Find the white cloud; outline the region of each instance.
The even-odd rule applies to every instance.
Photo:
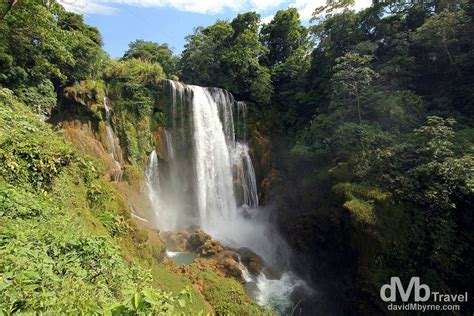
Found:
[[[316,8],[322,6],[326,5],[326,0],[296,0],[290,4],[291,7],[295,7],[299,11],[301,19],[305,21],[311,19],[313,13]],[[357,11],[364,9],[368,7],[372,4],[372,0],[355,0],[355,5],[351,8]]]
[[[326,4],[326,0],[295,0],[294,2],[290,4],[290,8],[291,7],[297,8],[300,15],[300,18],[305,21],[309,20],[312,16],[312,14],[317,7],[321,6]]]
[[[271,15],[269,16],[268,16],[261,18],[261,24],[267,24],[271,22],[273,20],[274,16],[275,15]]]
[[[146,7],[170,7],[182,11],[206,14],[214,14],[219,13],[227,9],[234,11],[238,11],[243,10],[249,7],[248,1],[240,0],[197,0],[199,1],[193,0],[58,0],[66,9],[76,12],[98,14],[109,14],[119,12],[117,5],[124,5]]]
[[[372,0],[356,0],[354,8],[356,11],[364,9],[370,7],[372,4]]]
[[[96,14],[113,14],[119,11],[117,5],[125,5],[147,7],[170,7],[182,11],[206,14],[215,14],[223,12],[224,10],[241,11],[255,10],[258,12],[267,12],[277,8],[286,3],[288,6],[297,8],[300,13],[302,20],[309,20],[315,8],[325,4],[327,0],[59,0],[60,3],[64,5],[66,9],[76,12],[87,14],[87,13]],[[370,6],[372,0],[357,0],[354,9],[359,10]],[[268,16],[261,20],[269,23],[272,19]]]
[[[249,7],[253,10],[259,12],[275,8],[288,1],[289,0],[250,0]]]
[[[114,7],[94,2],[96,1],[78,0],[58,0],[59,3],[63,5],[65,9],[73,12],[87,14],[87,13],[94,14],[104,14],[108,15],[113,14],[119,11]]]

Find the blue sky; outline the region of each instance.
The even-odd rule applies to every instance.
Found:
[[[104,40],[104,49],[113,57],[121,57],[128,46],[128,43],[136,39],[143,39],[161,43],[168,43],[175,53],[179,54],[182,50],[185,43],[185,37],[193,32],[193,27],[211,25],[217,20],[230,20],[239,13],[253,10],[261,14],[263,22],[269,22],[276,11],[290,7],[298,8],[303,21],[307,23],[316,7],[324,4],[326,0],[190,0],[57,0],[69,10],[84,14],[86,22],[99,28]],[[372,0],[356,0],[355,10],[369,6]]]

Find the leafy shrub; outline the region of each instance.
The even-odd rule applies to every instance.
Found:
[[[12,92],[6,89],[0,89],[0,121],[1,125],[0,144],[0,173],[7,181],[18,184],[27,184],[39,189],[46,189],[51,186],[53,179],[67,166],[71,163],[75,156],[71,147],[55,136],[51,129],[45,126],[36,116],[32,115],[14,99]]]
[[[124,61],[120,61],[113,64],[107,69],[106,73],[107,77],[111,79],[124,80],[129,80],[131,79],[143,85],[154,86],[158,85],[160,81],[166,78],[165,74],[162,67],[159,63],[152,63],[143,61],[139,59],[132,58]]]
[[[20,99],[37,113],[41,115],[48,116],[50,115],[52,109],[56,104],[56,99],[57,99],[53,84],[47,79],[43,79],[39,84],[31,86],[23,86],[16,90],[16,92]]]

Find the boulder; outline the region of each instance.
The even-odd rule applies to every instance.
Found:
[[[206,241],[210,241],[211,240],[211,236],[207,234],[203,231],[199,229],[193,232],[189,237],[187,242],[188,246],[188,250],[197,252],[200,247],[204,245]]]
[[[197,250],[197,252],[198,256],[203,257],[209,257],[214,256],[223,251],[224,249],[220,242],[216,240],[213,240],[209,239],[204,242]]]
[[[234,260],[230,257],[229,257],[219,260],[217,268],[224,274],[224,276],[233,278],[237,279],[241,283],[245,282],[242,275],[242,269],[239,263]]]
[[[242,264],[244,264],[248,269],[251,273],[256,275],[260,273],[264,267],[264,263],[263,259],[251,250],[247,248],[243,247],[237,250],[237,251],[240,256]]]

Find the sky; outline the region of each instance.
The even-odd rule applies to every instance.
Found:
[[[105,50],[113,57],[121,57],[127,49],[130,42],[137,39],[141,39],[168,44],[176,54],[180,54],[186,42],[185,37],[193,32],[194,27],[211,25],[218,20],[231,20],[239,13],[255,11],[260,14],[264,23],[270,22],[274,14],[279,10],[291,7],[297,8],[304,24],[308,24],[315,8],[325,4],[326,0],[58,0],[67,10],[84,14],[86,24],[97,26],[103,37]],[[354,9],[359,10],[369,6],[373,0],[356,0]]]

